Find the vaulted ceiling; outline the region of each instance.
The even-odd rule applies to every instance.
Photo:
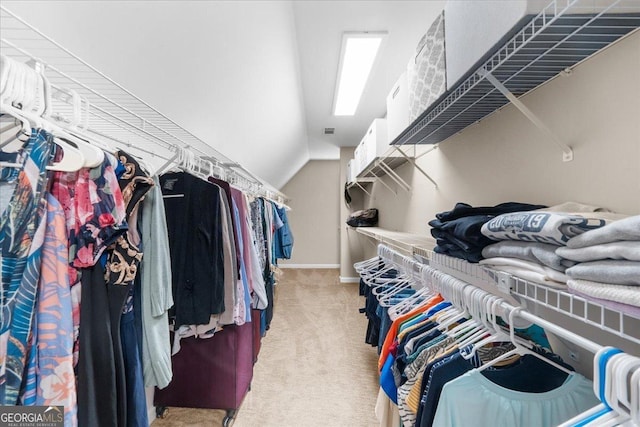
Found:
[[[373,118],[385,116],[385,96],[406,66],[417,42],[443,7],[444,1],[71,1],[3,1],[3,5],[212,146],[280,189],[309,159],[338,159],[340,146],[356,146]],[[371,74],[356,114],[350,117],[334,117],[332,109],[343,31],[386,31],[388,35]],[[324,127],[335,127],[335,135],[323,135]]]

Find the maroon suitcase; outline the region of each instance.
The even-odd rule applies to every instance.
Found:
[[[253,309],[252,310],[253,337],[253,349],[254,363],[257,362],[261,344],[261,310]]]
[[[201,339],[191,337],[180,340],[181,350],[172,357],[173,379],[165,389],[155,389],[154,403],[158,414],[162,414],[167,406],[228,410],[224,425],[228,425],[249,389],[253,374],[254,352],[254,323],[259,321],[259,317],[252,322],[241,326],[229,325],[209,339]]]

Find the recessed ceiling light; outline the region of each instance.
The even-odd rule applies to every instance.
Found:
[[[341,57],[338,74],[338,79],[334,101],[334,115],[339,116],[354,115],[357,108],[369,75],[386,32],[364,32],[358,33],[348,32],[343,34]]]

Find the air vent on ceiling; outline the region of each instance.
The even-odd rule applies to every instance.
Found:
[[[329,135],[333,135],[335,132],[335,128],[324,128],[324,134]]]

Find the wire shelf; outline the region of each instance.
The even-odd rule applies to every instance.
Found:
[[[558,312],[602,330],[621,337],[636,344],[640,344],[640,319],[563,290],[551,288],[513,277],[514,284],[512,290],[512,294],[532,303]]]
[[[534,306],[547,308],[584,324],[615,335],[635,344],[640,344],[640,319],[633,316],[608,307],[604,304],[581,297],[562,289],[553,288],[521,279],[510,274],[446,255],[435,253],[432,249],[436,243],[428,237],[409,233],[395,232],[378,228],[363,228],[356,231],[384,244],[401,250],[405,253],[411,253],[415,259],[441,272],[504,298],[512,304],[521,305],[523,300]]]
[[[73,108],[68,95],[69,90],[75,91],[90,104],[89,132],[114,141],[126,146],[134,152],[138,151],[146,153],[145,159],[155,164],[161,164],[174,157],[178,149],[186,149],[205,160],[214,160],[219,166],[233,165],[233,170],[229,169],[231,176],[236,175],[238,180],[248,180],[265,188],[264,192],[284,203],[285,199],[284,195],[253,175],[229,158],[167,117],[125,88],[35,28],[3,6],[0,6],[0,53],[17,61],[37,63],[44,67],[46,76],[57,93],[53,100],[53,108],[58,114],[68,117],[72,115]]]
[[[640,27],[640,8],[636,1],[608,0],[599,13],[583,13],[588,2],[583,0],[554,0],[538,15],[534,17],[503,45],[499,47],[477,70],[444,95],[393,141],[393,145],[418,144],[436,144],[461,131],[509,103],[508,99],[499,92],[485,77],[485,72],[489,72],[515,96],[521,96],[550,80]]]
[[[373,239],[382,244],[388,245],[393,247],[408,255],[413,255],[417,247],[433,246],[436,242],[429,236],[411,233],[392,231],[377,227],[360,227],[355,230],[360,234],[361,234]]]

